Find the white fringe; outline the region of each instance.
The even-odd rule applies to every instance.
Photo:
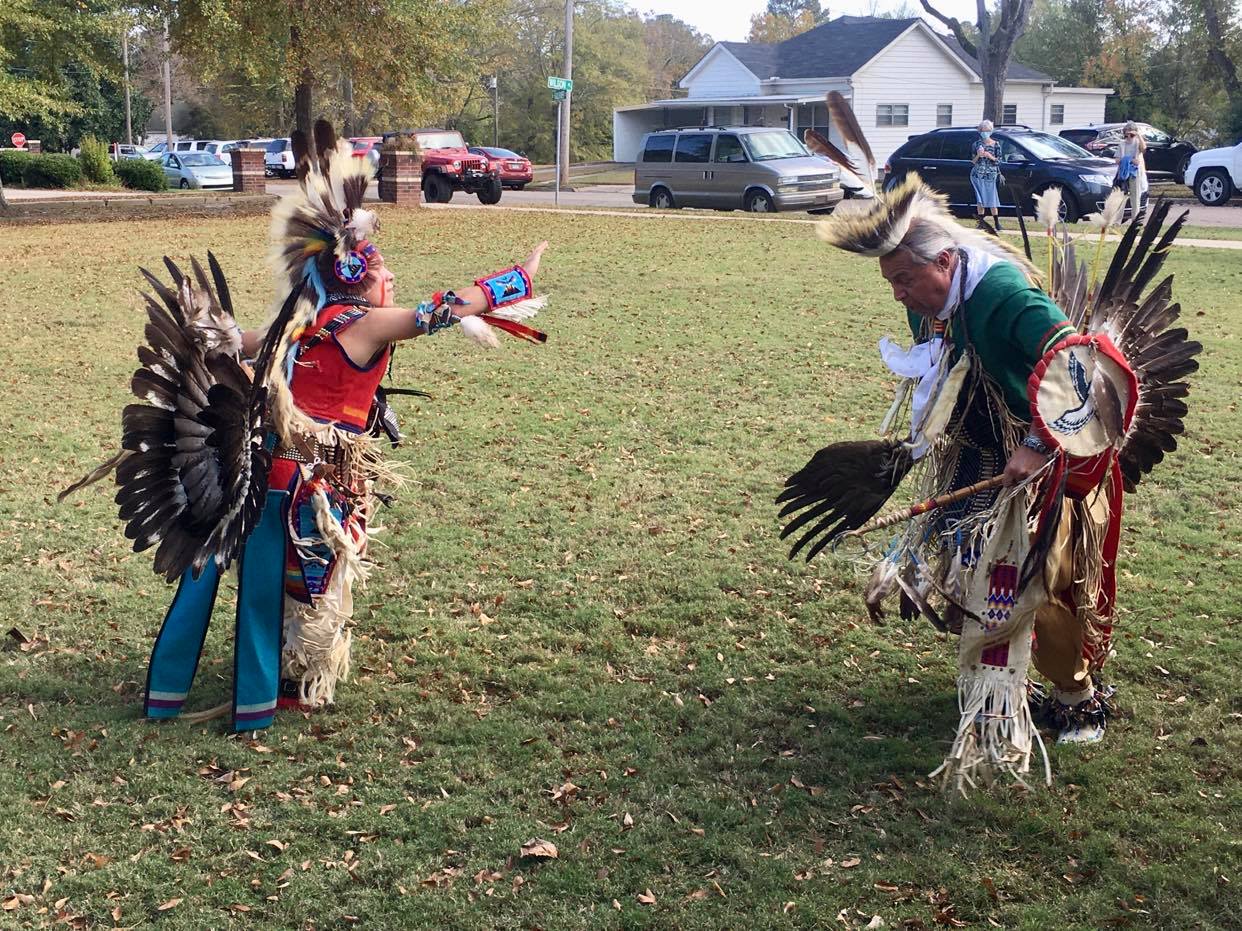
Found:
[[[965,796],[967,788],[977,788],[981,783],[990,785],[998,774],[1009,775],[1026,788],[1031,788],[1022,777],[1029,772],[1034,746],[1038,746],[1043,760],[1045,785],[1051,785],[1050,763],[1042,738],[1034,724],[1027,701],[1025,668],[1020,675],[1006,671],[963,674],[958,678],[959,723],[952,747],[944,762],[928,776],[940,779],[942,786],[952,784]]]
[[[336,683],[348,680],[352,639],[350,627],[353,611],[352,588],[355,581],[365,584],[370,568],[365,556],[366,538],[357,539],[340,525],[330,512],[327,495],[320,489],[313,496],[317,528],[321,539],[333,552],[336,562],[327,591],[322,596],[312,596],[311,605],[287,600],[284,622],[285,647],[282,660],[284,676],[300,680],[300,702],[314,707],[333,703]],[[293,544],[302,553],[321,540],[292,537]]]

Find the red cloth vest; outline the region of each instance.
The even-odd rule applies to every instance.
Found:
[[[294,402],[301,411],[317,420],[341,425],[359,432],[365,429],[375,393],[385,373],[392,347],[387,347],[367,367],[361,367],[349,358],[337,339],[344,327],[310,348],[302,350],[294,366],[291,391]],[[322,327],[339,314],[352,309],[346,305],[328,305],[319,311],[314,322],[299,340],[304,346]]]

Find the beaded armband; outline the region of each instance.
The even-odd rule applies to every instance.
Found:
[[[452,291],[436,293],[431,301],[420,303],[415,310],[415,324],[422,333],[429,335],[450,327],[460,322],[460,318],[453,309],[466,303]]]
[[[477,280],[475,284],[483,290],[488,309],[493,310],[528,299],[532,296],[533,292],[531,280],[527,271],[518,264],[504,270]]]
[[[1052,451],[1041,439],[1033,434],[1024,437],[1021,445],[1043,455],[1049,455]]]

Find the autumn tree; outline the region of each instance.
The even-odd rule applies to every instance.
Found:
[[[984,98],[982,118],[998,122],[1001,118],[1006,78],[1015,45],[1025,32],[1034,0],[997,0],[996,9],[989,10],[985,0],[977,0],[978,14],[973,38],[968,32],[965,24],[956,18],[946,16],[937,10],[926,0],[919,0],[924,10],[949,28],[962,48],[978,61],[984,92]]]
[[[819,0],[768,0],[765,10],[750,17],[750,31],[747,41],[754,43],[772,44],[781,42],[807,31],[825,20],[829,12],[822,8]]]
[[[713,43],[711,39],[686,23],[668,14],[659,14],[644,20],[644,40],[647,50],[647,91],[654,98],[667,98],[673,95],[678,81],[694,66],[711,47]]]

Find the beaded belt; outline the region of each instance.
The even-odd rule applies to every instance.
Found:
[[[303,445],[313,453],[313,458],[307,458],[307,454],[298,446],[280,446],[275,452],[275,458],[288,460],[312,466],[323,465],[329,466],[339,482],[347,484],[352,483],[354,459],[351,449],[345,445],[327,444],[316,442],[308,442]]]

